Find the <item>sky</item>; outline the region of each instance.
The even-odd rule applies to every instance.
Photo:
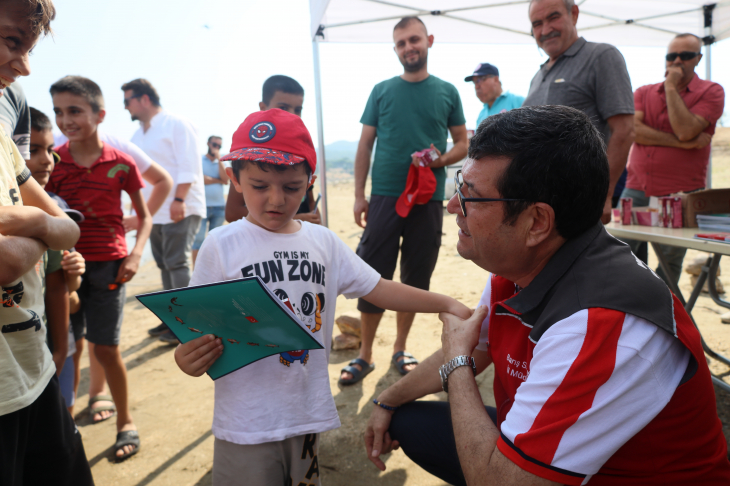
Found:
[[[29,104],[52,117],[52,104],[48,89],[53,82],[68,74],[87,76],[100,85],[105,96],[107,115],[102,130],[129,139],[138,126],[123,108],[122,83],[141,77],[150,79],[160,95],[163,108],[192,121],[199,129],[201,154],[209,134],[223,136],[224,153],[229,149],[231,135],[248,114],[258,109],[263,81],[273,74],[284,74],[297,79],[305,89],[303,119],[316,143],[315,97],[309,5],[306,0],[95,0],[56,0],[57,16],[52,26],[56,34],[40,41],[31,58],[32,75],[21,79]],[[361,130],[359,120],[373,85],[403,72],[391,44],[320,44],[325,144],[340,140],[357,141]],[[473,85],[463,80],[479,62],[489,62],[498,66],[504,90],[526,96],[530,80],[546,57],[535,45],[439,44],[438,32],[433,32],[436,41],[429,54],[429,72],[455,85],[460,93],[468,128],[475,128],[477,116],[483,105],[474,96]],[[619,47],[626,60],[634,89],[663,80],[665,48]],[[723,41],[713,46],[713,80],[724,86],[730,85],[730,64],[720,61],[730,58],[730,41]],[[704,59],[696,71],[704,78]]]

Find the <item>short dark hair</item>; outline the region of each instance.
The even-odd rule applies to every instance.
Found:
[[[50,120],[45,114],[33,107],[30,107],[31,125],[31,129],[39,132],[48,131],[52,131],[52,125]]]
[[[415,16],[406,16],[401,19],[394,27],[393,31],[400,29],[406,28],[411,23],[415,21],[421,24],[427,32],[427,29],[423,21],[419,17]]]
[[[231,165],[232,171],[240,183],[240,179],[239,175],[241,170],[249,163],[254,163],[263,171],[267,173],[271,167],[278,172],[283,172],[287,170],[292,169],[303,164],[307,178],[313,173],[309,164],[305,161],[289,165],[283,165],[268,163],[269,162],[244,160],[232,160]]]
[[[160,107],[160,97],[152,84],[147,80],[143,78],[138,78],[122,85],[122,91],[132,91],[136,97],[140,97],[147,95],[151,103],[155,106]]]
[[[222,137],[213,135],[212,135],[208,137],[207,143],[210,143],[212,139],[221,139],[222,141]]]
[[[583,112],[567,106],[530,106],[489,117],[482,122],[470,142],[468,153],[469,158],[477,160],[487,157],[506,157],[512,160],[496,184],[501,198],[515,198],[527,200],[504,202],[506,224],[514,224],[521,213],[533,203],[542,202],[550,205],[555,213],[555,221],[557,232],[567,240],[576,237],[597,223],[601,218],[609,186],[609,168],[605,145],[599,132]]]
[[[13,3],[24,10],[24,13],[30,23],[32,35],[36,36],[52,34],[52,30],[50,25],[51,21],[55,19],[56,11],[54,6],[52,0],[14,0]]]
[[[80,76],[65,76],[51,85],[50,90],[51,95],[67,92],[80,97],[84,98],[91,107],[93,112],[97,113],[104,108],[104,99],[100,87],[93,81],[87,78]]]
[[[690,33],[680,33],[675,36],[674,39],[692,37],[694,37],[698,42],[701,50],[703,44],[703,40],[698,36],[694,34]]]
[[[304,91],[301,85],[297,81],[290,77],[283,75],[273,75],[264,82],[262,90],[262,100],[264,104],[268,105],[276,92],[280,91],[284,93],[304,96]]]

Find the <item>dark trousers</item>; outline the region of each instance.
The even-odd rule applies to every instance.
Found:
[[[426,471],[452,485],[466,485],[457,453],[450,412],[450,406],[449,402],[417,401],[402,405],[393,415],[389,431],[392,439],[397,440],[405,453],[410,459]],[[496,426],[497,418],[496,409],[492,407],[484,407]]]
[[[54,375],[42,393],[31,405],[6,415],[0,416],[0,486],[13,486],[50,485],[57,486],[93,486],[93,480],[80,435],[66,407],[59,388],[58,379]]]

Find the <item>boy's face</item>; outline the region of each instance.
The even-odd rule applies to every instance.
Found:
[[[29,53],[35,45],[38,39],[37,35],[32,34],[31,25],[23,10],[9,6],[3,6],[0,10],[0,97],[3,90],[8,87],[20,76],[26,76],[30,74]]]
[[[54,112],[56,116],[56,122],[58,127],[65,136],[72,142],[86,140],[96,132],[98,124],[103,121],[105,114],[104,110],[94,113],[90,104],[83,97],[67,92],[61,92],[53,95]]]
[[[52,152],[54,145],[54,139],[51,130],[38,131],[31,128],[30,141],[30,160],[27,161],[27,166],[31,172],[34,179],[43,187],[47,184],[55,164]]]
[[[270,101],[268,105],[262,102],[259,103],[260,109],[262,111],[275,108],[281,109],[297,116],[301,117],[303,101],[304,96],[295,94],[287,93],[280,91],[276,91]]]
[[[299,230],[299,225],[293,222],[293,218],[299,207],[308,186],[308,178],[302,163],[280,172],[271,167],[268,171],[261,170],[256,163],[249,162],[239,171],[238,178],[235,177],[231,168],[227,168],[227,172],[237,191],[243,194],[249,212],[247,219],[252,223],[272,232],[279,233],[291,233]]]

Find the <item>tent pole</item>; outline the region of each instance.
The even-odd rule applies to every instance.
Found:
[[[707,81],[711,81],[712,55],[712,45],[715,40],[714,36],[712,35],[713,13],[716,4],[712,4],[703,6],[704,20],[704,32],[705,36],[702,40],[705,45],[705,59],[706,73],[705,77]],[[706,179],[706,189],[712,189],[712,155],[710,154],[708,161],[708,165]]]
[[[323,225],[328,228],[328,203],[326,181],[326,168],[324,138],[323,125],[322,93],[321,90],[321,74],[319,54],[319,42],[316,36],[313,40],[313,55],[315,82],[315,97],[317,122],[319,170],[320,192],[322,198],[321,211]]]

